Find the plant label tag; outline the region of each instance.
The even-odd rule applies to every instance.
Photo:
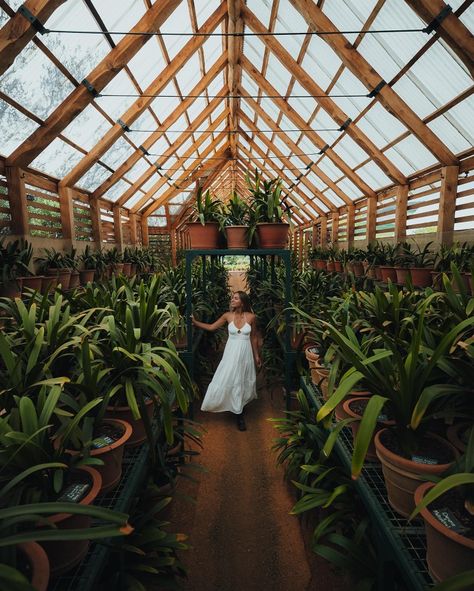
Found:
[[[86,483],[77,483],[70,485],[63,491],[61,495],[57,500],[59,502],[66,502],[77,503],[83,498],[90,488],[90,485]]]
[[[434,458],[430,458],[422,456],[414,455],[411,458],[413,462],[414,462],[422,464],[436,465],[438,464],[438,460]]]
[[[99,449],[107,446],[113,443],[114,443],[114,439],[109,436],[105,436],[94,439],[92,442],[92,447],[96,449]]]
[[[439,522],[449,529],[457,533],[462,535],[468,531],[457,518],[450,509],[446,508],[441,509],[435,509],[431,512],[436,518]]]

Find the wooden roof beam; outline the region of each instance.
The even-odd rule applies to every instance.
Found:
[[[446,42],[462,61],[470,73],[474,78],[474,40],[473,36],[469,30],[460,20],[456,15],[451,12],[446,17],[435,30],[438,35]],[[443,0],[405,0],[406,2],[428,26],[447,6]]]
[[[38,31],[33,24],[28,21],[26,17],[18,11],[14,16],[9,19],[0,31],[0,77],[11,66],[17,56],[35,36]],[[57,8],[63,4],[66,0],[28,0],[22,5],[32,16],[36,18],[39,24],[44,25]]]
[[[384,84],[375,96],[386,110],[402,122],[413,134],[443,165],[454,165],[458,162],[456,157],[428,126],[424,123],[401,97],[389,86],[385,82],[360,53],[349,44],[344,36],[340,34],[324,35],[324,40],[335,52],[345,65],[366,87],[370,92]],[[332,22],[312,0],[289,0],[315,31],[339,32]],[[406,184],[406,179],[397,179],[391,178],[400,184]],[[357,126],[349,125],[348,132]]]
[[[310,166],[309,170],[310,170],[324,182],[347,204],[352,202],[350,198],[341,190],[339,186],[335,183],[322,171],[315,165],[313,165],[313,161],[306,155],[301,154],[301,149],[298,145],[294,143],[286,133],[280,133],[279,136],[284,143],[296,154],[300,154],[302,155],[297,156],[306,166]],[[253,108],[260,118],[262,118],[269,127],[281,131],[281,129],[277,123],[271,119],[262,107],[253,99],[249,98],[244,98],[251,108]],[[320,193],[319,196],[323,203],[328,206],[329,209],[334,209],[334,205],[325,197],[323,193]],[[248,95],[248,92],[243,91],[243,95]]]
[[[25,166],[32,162],[94,99],[94,94],[89,91],[84,84],[79,84],[46,120],[43,126],[34,131],[12,154],[8,159],[8,165],[13,166]],[[125,35],[109,53],[87,76],[87,83],[93,88],[95,92],[100,93],[115,77],[152,36],[146,35]],[[179,4],[183,0],[157,0],[134,27],[130,31],[137,33],[159,29]]]
[[[337,105],[313,79],[310,74],[297,62],[275,37],[265,36],[261,38],[262,42],[272,50],[276,58],[290,71],[305,90],[311,95],[324,98],[314,98],[338,125],[343,126],[349,118],[345,112]],[[402,184],[407,180],[402,173],[358,127],[350,124],[345,131],[395,183]],[[266,29],[253,13],[246,6],[243,11],[246,24],[255,32],[265,33]]]
[[[146,170],[118,201],[122,204],[130,198],[150,179],[157,173],[157,167],[162,167],[190,137],[199,126],[203,124],[207,117],[214,112],[218,105],[222,103],[223,97],[218,98],[216,97],[199,115],[183,133],[179,135],[175,141],[155,163],[155,165]],[[223,114],[218,119],[221,124],[223,120]],[[216,129],[216,125],[212,124],[211,129]],[[195,150],[195,143],[191,147]],[[208,133],[204,136],[207,137]]]
[[[153,95],[140,97],[120,118],[129,128],[151,104],[154,100],[154,96],[159,94],[168,84],[171,78],[175,76],[204,42],[207,38],[205,33],[212,33],[223,19],[225,15],[224,8],[222,4],[209,18],[199,30],[203,35],[191,37],[171,62],[147,88],[143,95]],[[70,186],[74,185],[99,159],[115,142],[125,132],[121,124],[116,123],[93,148],[70,172],[63,180],[62,184]]]
[[[149,150],[166,132],[196,100],[196,96],[201,94],[223,69],[227,63],[227,59],[226,55],[222,55],[210,69],[208,72],[189,93],[190,97],[185,99],[163,122],[159,128],[149,136],[142,144],[144,150]],[[99,197],[105,193],[125,175],[144,155],[142,149],[136,149],[116,170],[113,174],[104,181],[93,193],[93,195]],[[224,88],[217,94],[223,98],[228,91]]]
[[[242,0],[227,0],[228,14],[228,31],[229,37],[227,37],[228,49],[228,70],[227,75],[229,94],[232,96],[229,99],[229,143],[231,148],[232,156],[236,158],[236,149],[237,137],[235,133],[238,125],[237,116],[237,112],[239,105],[239,101],[236,97],[241,78],[241,67],[239,62],[239,58],[243,50],[243,38],[234,35],[243,33],[244,25],[241,15],[242,6],[243,4]]]
[[[202,134],[196,142],[188,148],[184,154],[179,158],[175,164],[176,169],[182,167],[186,162],[196,151],[220,124],[224,121],[228,114],[228,110],[226,108],[221,114],[209,127],[207,132]],[[169,175],[163,175],[145,194],[132,208],[133,212],[137,211],[169,180]],[[133,196],[133,192],[127,191],[122,197],[124,203]],[[199,160],[195,160],[197,166],[199,164]]]
[[[354,172],[334,150],[327,148],[324,153],[333,163],[337,167],[367,196],[376,195],[375,191]],[[276,97],[279,93],[260,73],[246,57],[242,55],[241,62],[243,68],[261,89],[269,96]],[[296,126],[302,129],[307,129],[308,125],[306,121],[283,98],[273,98],[272,100],[291,122]],[[303,131],[304,135],[319,149],[325,148],[326,142],[314,131]]]

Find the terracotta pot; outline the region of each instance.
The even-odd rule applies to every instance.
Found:
[[[420,513],[425,522],[427,548],[426,559],[430,574],[436,582],[443,581],[455,575],[471,569],[474,562],[474,540],[457,533],[440,522],[431,512],[429,507],[422,509]],[[425,495],[435,484],[427,482],[420,485],[415,492],[415,504],[420,503]]]
[[[377,267],[374,267],[376,279],[379,281],[382,281],[382,272],[380,267],[379,266],[375,266]]]
[[[0,297],[5,297],[13,299],[21,297],[21,290],[22,286],[19,278],[18,279],[6,282],[0,285]]]
[[[94,280],[95,270],[93,269],[87,269],[79,271],[80,284],[82,285],[86,285],[88,283],[92,283]]]
[[[259,242],[260,248],[284,249],[287,248],[287,244],[289,228],[289,223],[262,223],[257,225],[257,235]]]
[[[70,276],[69,289],[73,289],[77,288],[80,284],[80,277],[79,272],[75,271],[73,271]]]
[[[452,466],[453,462],[446,464],[428,464],[416,462],[397,455],[385,447],[381,440],[387,429],[383,429],[375,434],[375,444],[377,456],[381,462],[386,486],[389,503],[396,512],[405,517],[409,516],[415,507],[414,498],[414,492],[421,482],[425,481],[426,476],[439,475],[443,473]],[[430,434],[428,438],[438,440],[451,450],[454,460],[457,456],[456,449],[447,441],[436,435]]]
[[[42,287],[43,276],[31,276],[23,277],[19,278],[22,284],[22,291],[26,289],[26,288],[40,292]]]
[[[374,267],[370,265],[366,267],[366,276],[372,279],[376,279],[377,278],[376,274],[375,267]]]
[[[191,249],[201,249],[205,250],[218,248],[219,240],[219,226],[217,222],[207,223],[203,226],[200,222],[193,222],[188,224],[188,229],[191,246]]]
[[[64,290],[68,290],[69,288],[71,275],[71,271],[68,269],[59,269],[58,272],[58,284],[60,284],[62,289]]]
[[[353,270],[353,272],[356,277],[360,277],[364,275],[364,268],[362,262],[358,261],[354,261],[352,264]]]
[[[137,264],[133,263],[132,262],[131,267],[130,276],[135,276],[137,273],[138,268]]]
[[[410,275],[411,277],[410,269],[406,268],[398,267],[395,268],[396,276],[396,282],[402,285],[407,285]]]
[[[43,294],[46,293],[52,293],[57,288],[58,284],[58,276],[56,276],[48,274],[43,278],[41,286],[41,291]]]
[[[308,361],[309,362],[313,362],[311,363],[315,364],[319,361],[320,357],[320,356],[317,349],[314,345],[310,345],[305,348],[305,356]]]
[[[340,261],[334,261],[335,267],[335,271],[339,273],[342,272],[342,262]]]
[[[361,398],[368,398],[373,395],[369,391],[363,390],[357,391],[359,390],[355,390],[348,393],[346,398],[337,405],[334,410],[334,415],[337,421],[340,421],[347,418],[350,418],[350,415],[345,411],[343,406],[346,401],[353,400]]]
[[[248,249],[248,226],[239,225],[237,226],[229,226],[226,228],[227,244],[228,249]]]
[[[335,262],[333,261],[327,261],[327,271],[330,272],[335,272]]]
[[[316,265],[315,266],[314,268],[318,270],[326,270],[327,268],[327,263],[325,260],[319,259],[317,259],[312,262]]]
[[[113,419],[119,419],[130,424],[132,428],[132,433],[125,445],[127,447],[134,447],[143,443],[147,437],[144,423],[142,418],[136,419],[133,418],[133,414],[129,406],[117,406],[119,407],[110,406],[107,407],[106,416]],[[150,399],[145,401],[146,409],[148,417],[151,422],[154,412],[153,400]]]
[[[114,263],[113,266],[113,274],[118,275],[123,273],[123,271],[124,263]]]
[[[462,434],[472,426],[472,422],[466,421],[462,421],[449,426],[446,432],[446,436],[448,440],[459,452],[464,453],[467,448],[467,442],[462,439]]]
[[[350,424],[354,441],[356,439],[360,425],[362,415],[355,411],[351,406],[356,402],[369,400],[371,396],[358,396],[345,400],[343,403],[343,411],[348,418],[358,419]],[[383,428],[393,425],[394,421],[381,419],[380,421],[377,421],[377,425],[367,451],[366,458],[373,461],[373,460],[378,461],[374,441],[375,434]]]
[[[122,271],[124,276],[126,277],[130,277],[131,273],[131,268],[132,264],[128,262],[124,262],[126,263],[123,263],[123,269]]]
[[[48,557],[42,546],[36,542],[25,542],[18,544],[17,548],[25,557],[31,568],[31,584],[35,591],[46,591],[48,587],[50,573],[50,569]]]
[[[89,540],[74,540],[68,541],[63,540],[55,541],[41,542],[41,546],[45,549],[49,559],[51,574],[52,577],[59,576],[66,572],[79,563],[87,553],[89,546]],[[80,476],[78,481],[91,483],[91,487],[86,495],[80,502],[81,505],[92,505],[101,490],[102,479],[97,469],[87,466],[83,466],[76,472]],[[86,515],[75,515],[62,513],[50,516],[47,519],[59,529],[85,529],[91,526],[92,519]]]
[[[432,269],[425,268],[419,267],[411,267],[410,270],[412,281],[414,286],[423,288],[428,287],[432,285],[432,277],[431,275]]]
[[[380,266],[380,270],[383,282],[388,282],[388,279],[395,283],[397,282],[397,277],[395,268],[390,266]]]

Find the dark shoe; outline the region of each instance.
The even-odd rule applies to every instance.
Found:
[[[245,420],[243,415],[241,414],[242,415],[237,415],[237,421],[238,429],[241,431],[246,431],[247,427],[246,426]]]

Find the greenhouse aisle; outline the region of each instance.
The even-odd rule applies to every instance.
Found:
[[[288,514],[294,501],[283,478],[283,471],[275,466],[275,455],[271,450],[272,440],[277,432],[266,418],[280,415],[281,395],[271,397],[267,392],[260,392],[260,399],[250,404],[246,414],[247,432],[238,432],[233,415],[225,414],[196,413],[196,418],[207,430],[200,462],[206,469],[195,485],[183,478],[178,488],[179,494],[190,494],[198,498],[196,506],[179,499],[175,501],[171,522],[189,535],[190,550],[183,553],[182,557],[188,571],[188,581],[183,587],[189,591],[301,591],[333,589],[343,589],[340,581],[325,562],[313,556],[308,559],[298,519]]]

